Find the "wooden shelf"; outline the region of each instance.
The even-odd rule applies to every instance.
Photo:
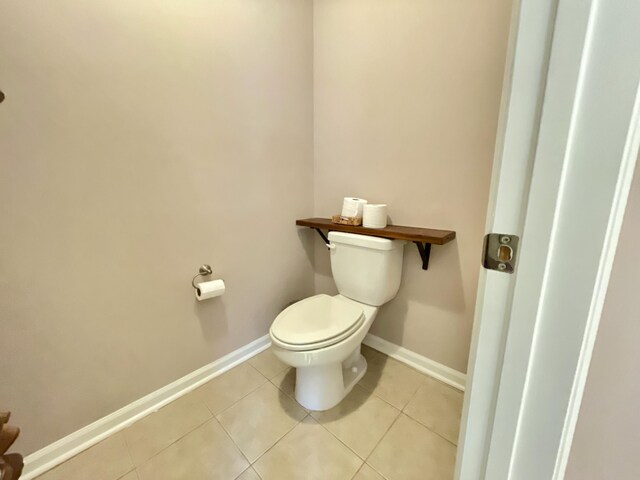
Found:
[[[414,242],[418,247],[423,263],[423,269],[427,270],[431,245],[443,245],[450,242],[456,238],[456,231],[431,229],[396,225],[390,225],[382,229],[377,229],[332,223],[331,219],[325,218],[309,218],[296,220],[296,225],[311,228],[316,230],[327,244],[329,243],[322,230],[343,232],[380,237],[384,238],[404,240]]]

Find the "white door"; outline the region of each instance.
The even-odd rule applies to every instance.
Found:
[[[562,479],[584,382],[638,148],[638,87],[640,79],[640,3],[636,0],[559,0],[524,0],[515,6],[487,224],[487,231],[521,236],[516,272],[512,275],[492,270],[481,273],[456,474],[460,480],[491,479]]]

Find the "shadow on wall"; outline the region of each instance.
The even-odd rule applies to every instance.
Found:
[[[301,244],[303,247],[310,266],[314,269],[316,264],[315,257],[315,245],[314,241],[317,234],[314,230],[307,228],[301,228],[295,227]]]
[[[424,271],[421,267],[421,259],[414,244],[410,244],[405,247],[402,284],[395,300],[402,298],[450,312],[461,313],[466,311],[466,303],[464,295],[462,270],[457,239],[448,244],[440,246],[432,246],[428,270]]]
[[[443,315],[447,312],[458,314],[463,314],[467,307],[464,295],[464,289],[461,265],[457,240],[445,245],[432,247],[428,270],[424,271],[421,267],[421,259],[415,245],[411,243],[405,247],[402,282],[400,289],[395,299],[382,306],[374,325],[379,327],[376,332],[381,331],[384,339],[398,345],[405,346],[405,340],[404,333],[408,319],[412,310],[416,315],[416,309],[409,304],[417,304],[430,309],[434,312],[434,316],[418,319],[426,325],[426,330],[437,329],[442,321],[454,321],[451,316]],[[422,307],[419,311],[425,311]]]
[[[228,333],[228,321],[224,298],[222,297],[201,301],[197,301],[194,294],[194,302],[193,309],[196,317],[198,318],[203,336],[209,343]]]

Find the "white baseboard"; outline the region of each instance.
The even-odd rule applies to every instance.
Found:
[[[408,365],[421,372],[445,383],[459,390],[464,391],[466,384],[466,374],[460,372],[416,353],[371,334],[367,334],[363,342],[364,344],[381,352],[399,361]]]
[[[110,436],[205,383],[268,348],[270,344],[269,334],[258,339],[193,372],[108,415],[81,429],[33,453],[25,458],[25,469],[21,479],[30,480]]]
[[[106,438],[130,425],[198,387],[268,348],[270,344],[269,334],[258,339],[122,408],[26,457],[24,473],[21,478],[25,480],[31,480]],[[363,343],[395,359],[460,390],[465,390],[466,375],[371,334],[367,334]]]

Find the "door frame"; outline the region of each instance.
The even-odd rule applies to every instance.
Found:
[[[525,0],[515,5],[494,169],[486,232],[522,234],[516,275],[482,271],[469,367],[468,393],[465,401],[456,472],[458,479],[563,479],[627,199],[640,144],[640,56],[630,54],[633,45],[640,45],[640,32],[632,26],[640,20],[640,6],[632,0],[609,2],[598,0]],[[511,196],[504,193],[512,184],[515,171],[520,182]]]

